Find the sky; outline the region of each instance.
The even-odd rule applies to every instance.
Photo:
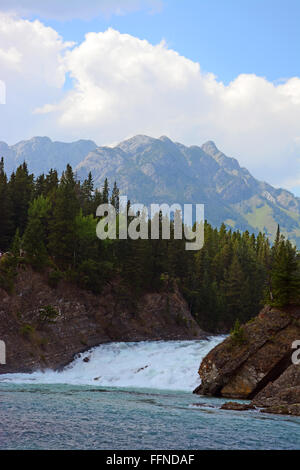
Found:
[[[259,179],[291,190],[300,197],[300,0],[50,0],[0,0],[0,103],[4,101],[4,84],[6,92],[5,104],[0,104],[0,140],[10,144],[39,135],[46,135],[55,140],[71,141],[83,138],[94,140],[98,145],[110,145],[137,134],[145,134],[157,137],[164,135],[187,145],[199,145],[212,139],[225,154],[235,157]]]

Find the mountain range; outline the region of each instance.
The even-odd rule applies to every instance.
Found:
[[[91,171],[96,187],[101,187],[106,176],[111,184],[116,180],[122,194],[126,194],[131,201],[145,204],[156,203],[205,203],[205,216],[212,225],[219,226],[223,221],[231,228],[255,232],[262,231],[273,239],[279,223],[283,233],[300,247],[300,199],[287,190],[274,188],[269,184],[255,179],[247,169],[241,167],[236,159],[228,157],[217,148],[213,141],[209,141],[201,146],[186,146],[172,141],[164,136],[158,139],[142,135],[138,135],[113,147],[99,147],[92,141],[82,140],[72,143],[52,142],[48,137],[36,137],[28,141],[23,141],[11,147],[0,141],[0,156],[4,156],[8,173],[25,160],[28,164],[30,170],[36,174],[46,172],[52,167],[61,172],[68,162],[72,165],[80,179],[84,179]]]
[[[97,145],[93,142],[89,140],[80,140],[72,143],[54,142],[49,137],[34,137],[33,139],[22,141],[14,145],[10,146],[5,143],[0,141],[0,156],[4,158],[6,171],[9,175],[19,165],[26,161],[31,172],[37,175],[48,172],[51,168],[56,169],[61,173],[65,168],[68,163],[71,163],[74,167],[82,161],[89,152],[96,149]]]

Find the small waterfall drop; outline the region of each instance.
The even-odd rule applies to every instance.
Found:
[[[223,340],[225,336],[214,336],[206,340],[184,341],[171,341],[128,343],[112,343],[101,345],[77,356],[75,360],[63,370],[59,372],[48,370],[44,372],[37,371],[31,374],[9,374],[0,376],[0,382],[13,383],[58,384],[89,385],[107,387],[144,388],[162,390],[174,390],[191,391],[200,384],[200,379],[197,372],[201,361],[209,351]]]

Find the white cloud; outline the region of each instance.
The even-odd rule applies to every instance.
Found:
[[[109,15],[113,14],[122,15],[131,11],[135,11],[146,8],[153,12],[161,7],[161,0],[0,0],[0,10],[4,12],[11,12],[28,17],[37,15],[43,18],[65,20],[77,18],[82,19],[88,19],[102,15]]]
[[[44,26],[41,22],[24,20],[0,13],[0,80],[6,84],[6,105],[0,107],[0,140],[7,140],[11,142],[20,136],[27,137],[34,133],[36,127],[39,123],[32,117],[32,112],[36,107],[44,105],[47,100],[57,100],[62,98],[66,69],[64,61],[64,53],[71,43],[65,43],[55,30]]]
[[[19,91],[18,102],[0,107],[0,113],[6,108],[9,118],[0,118],[1,140],[41,135],[67,140],[82,138],[92,138],[100,145],[118,141],[139,133],[155,136],[165,135],[187,144],[200,144],[209,139],[213,139],[222,151],[236,158],[258,177],[274,184],[283,184],[292,187],[300,178],[300,79],[296,77],[276,84],[255,75],[241,75],[226,86],[213,75],[202,72],[199,64],[185,58],[168,48],[163,42],[156,45],[110,29],[102,33],[89,33],[82,43],[72,48],[68,47],[53,29],[44,27],[41,23],[12,19],[3,27],[0,16],[0,45],[5,54],[0,55],[0,70],[6,72],[0,79],[6,80],[8,104],[12,93]],[[62,85],[67,71],[75,82],[71,89],[64,90]]]

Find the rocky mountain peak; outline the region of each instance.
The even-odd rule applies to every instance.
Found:
[[[233,171],[237,172],[241,171],[241,168],[238,162],[235,158],[228,157],[217,148],[216,144],[212,141],[209,141],[204,144],[203,144],[201,148],[204,152],[212,157],[221,166],[228,171],[232,172]]]
[[[134,152],[139,151],[143,148],[150,145],[154,144],[157,140],[157,139],[144,135],[137,135],[124,141],[117,145],[117,149],[118,148],[122,149],[125,152]]]
[[[30,142],[43,144],[48,143],[52,143],[52,141],[49,137],[45,136],[36,136],[32,138],[27,142],[30,143]]]
[[[159,140],[163,142],[168,143],[174,144],[174,142],[168,137],[164,135],[160,137]]]
[[[203,144],[202,147],[201,147],[204,152],[212,156],[214,156],[221,153],[219,149],[217,147],[215,143],[215,142],[210,140]]]

